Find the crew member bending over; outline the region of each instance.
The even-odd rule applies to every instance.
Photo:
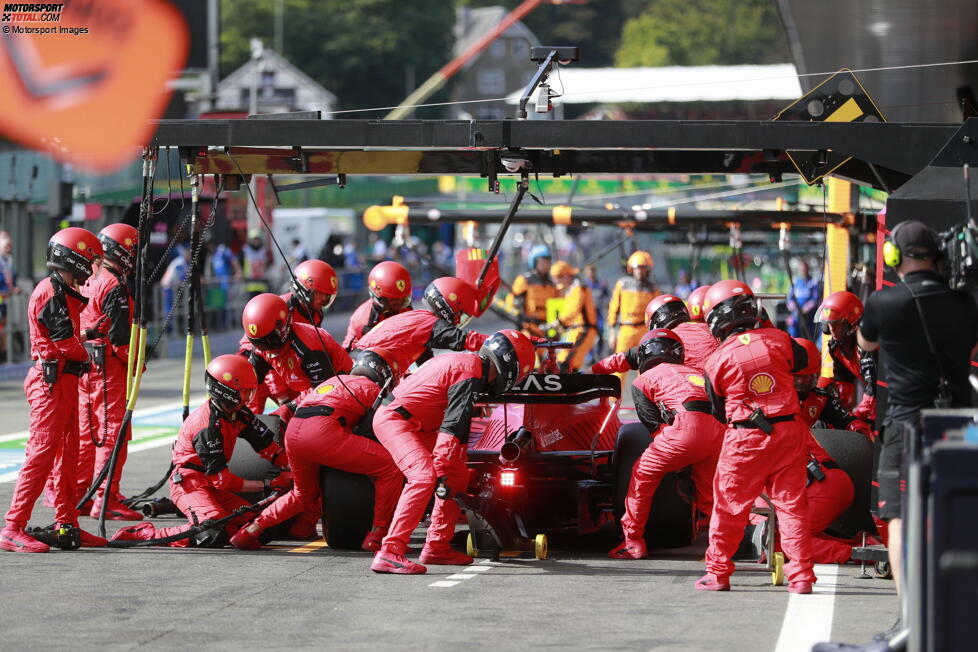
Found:
[[[465,456],[475,398],[480,393],[502,394],[532,371],[535,360],[534,346],[521,332],[504,329],[487,339],[478,354],[466,352],[440,355],[424,365],[395,390],[393,402],[377,411],[373,421],[376,437],[388,450],[406,479],[389,531],[370,568],[377,573],[415,574],[427,572],[424,564],[465,565],[472,563],[472,557],[449,547],[461,509],[449,494],[466,491],[469,476]],[[438,483],[442,485],[447,493],[436,499],[425,544],[418,564],[404,557],[410,535],[418,525]]]
[[[653,436],[653,441],[634,465],[625,501],[625,514],[621,521],[625,540],[609,553],[609,557],[617,559],[641,559],[647,555],[644,533],[654,495],[663,475],[692,464],[692,477],[695,485],[697,510],[708,515],[712,512],[714,474],[724,434],[724,427],[712,414],[705,388],[705,381],[701,371],[683,364],[684,345],[676,334],[666,329],[654,329],[638,347],[639,376],[631,387],[637,414]]]
[[[386,448],[372,439],[354,433],[354,429],[365,416],[373,416],[373,407],[379,396],[393,389],[397,376],[386,360],[391,354],[379,349],[368,349],[360,354],[350,374],[330,378],[314,389],[303,393],[296,403],[289,403],[289,409],[285,415],[288,425],[285,436],[285,445],[295,487],[268,507],[251,523],[237,532],[231,539],[231,544],[240,549],[258,549],[261,545],[259,538],[263,531],[303,512],[317,512],[321,506],[320,469],[324,466],[370,476],[374,482],[375,494],[373,526],[362,543],[362,550],[378,552],[382,538],[386,535],[403,482],[403,477]]]

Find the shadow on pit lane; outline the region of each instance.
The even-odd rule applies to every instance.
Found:
[[[550,559],[545,560],[525,559],[504,559],[499,559],[500,569],[510,568],[530,568],[546,574],[572,576],[622,576],[637,577],[660,576],[697,578],[703,575],[703,569],[699,568],[688,570],[669,568],[649,568],[646,564],[650,562],[654,563],[657,559],[651,558],[639,562],[631,561],[627,562],[623,561],[608,560],[612,565],[592,565],[568,560]],[[678,561],[674,558],[662,558],[662,561]]]

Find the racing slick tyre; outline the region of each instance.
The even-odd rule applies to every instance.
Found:
[[[321,475],[321,482],[323,506],[322,525],[324,537],[330,547],[340,549],[359,550],[364,538],[372,526],[374,503],[374,486],[369,476],[323,467]]]
[[[681,495],[678,490],[675,473],[668,473],[663,478],[655,494],[645,532],[646,546],[651,549],[662,549],[683,547],[691,544],[694,539],[694,523],[692,507]],[[615,498],[615,512],[619,521],[624,513],[624,505],[633,466],[652,441],[647,429],[640,422],[623,424],[619,431],[614,454]]]
[[[862,532],[876,533],[876,526],[869,509],[872,505],[870,493],[872,487],[874,446],[865,435],[846,430],[812,429],[813,435],[818,442],[835,461],[841,469],[849,475],[854,487],[854,496],[849,508],[826,530],[832,534],[841,538],[851,538]]]
[[[234,474],[246,480],[269,480],[277,474],[272,463],[261,457],[249,446],[244,444],[235,446],[232,456],[228,463],[228,469]],[[278,438],[278,430],[279,420],[268,415],[255,415],[276,432],[276,438]]]

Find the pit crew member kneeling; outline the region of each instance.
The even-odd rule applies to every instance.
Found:
[[[724,426],[712,415],[702,372],[683,364],[684,350],[683,343],[675,333],[666,329],[655,329],[649,333],[638,347],[639,376],[632,387],[635,406],[640,420],[654,435],[653,441],[634,465],[625,502],[625,514],[621,521],[625,540],[609,553],[609,557],[617,559],[641,559],[647,555],[644,533],[654,494],[662,478],[666,473],[691,465],[697,500],[697,508],[706,515],[712,512],[712,485],[717,462],[724,435]]]
[[[294,488],[280,497],[251,523],[237,532],[231,539],[231,544],[240,549],[258,549],[261,544],[259,538],[263,531],[303,512],[318,511],[320,498],[320,468],[324,466],[370,476],[374,481],[375,497],[373,527],[366,536],[361,547],[370,553],[379,550],[382,538],[387,532],[404,479],[386,448],[372,439],[355,434],[353,430],[365,416],[371,416],[378,397],[391,390],[398,376],[387,362],[391,354],[380,349],[369,349],[361,353],[350,374],[330,378],[313,390],[307,391],[293,404],[294,416],[284,415],[288,422],[285,438],[285,444],[294,481]]]
[[[417,574],[427,572],[423,564],[466,565],[472,562],[472,557],[449,547],[461,509],[449,495],[466,490],[469,476],[465,455],[474,404],[478,393],[504,393],[531,372],[535,361],[534,347],[527,337],[515,330],[503,330],[489,337],[477,354],[464,352],[443,354],[426,363],[394,392],[394,401],[377,411],[373,422],[375,435],[388,450],[406,479],[389,531],[371,565],[371,570],[380,573]],[[420,522],[437,484],[439,490],[419,565],[404,556],[410,535]]]
[[[208,520],[225,518],[234,511],[250,504],[237,493],[257,493],[269,489],[288,490],[291,485],[291,473],[284,473],[271,481],[245,480],[229,471],[228,464],[239,437],[245,439],[260,456],[279,467],[285,467],[288,462],[285,451],[274,439],[273,432],[245,406],[257,386],[257,378],[251,365],[239,355],[222,355],[212,360],[205,371],[205,384],[208,400],[188,416],[182,425],[173,449],[172,461],[175,468],[170,480],[171,497],[179,510],[189,518],[189,525],[156,529],[153,523],[146,522],[120,529],[111,540],[142,540],[146,541],[176,539],[165,544],[175,547],[222,547],[251,516],[244,513],[221,528],[204,530],[191,536],[180,538],[189,528]]]
[[[785,569],[791,593],[810,593],[816,579],[812,569],[807,503],[805,497],[806,475],[804,458],[808,436],[807,429],[798,415],[798,400],[792,373],[807,366],[807,353],[784,332],[771,328],[758,328],[759,305],[747,284],[727,279],[712,286],[706,297],[708,327],[722,344],[706,362],[707,390],[717,415],[725,415],[727,426],[714,481],[714,503],[706,561],[707,573],[695,585],[697,590],[726,591],[730,588],[729,577],[734,571],[733,556],[738,548],[753,502],[764,491],[777,511],[783,548],[790,560]]]

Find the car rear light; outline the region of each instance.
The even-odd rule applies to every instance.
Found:
[[[515,469],[504,469],[500,471],[499,482],[501,487],[512,487],[516,486],[517,472]]]

